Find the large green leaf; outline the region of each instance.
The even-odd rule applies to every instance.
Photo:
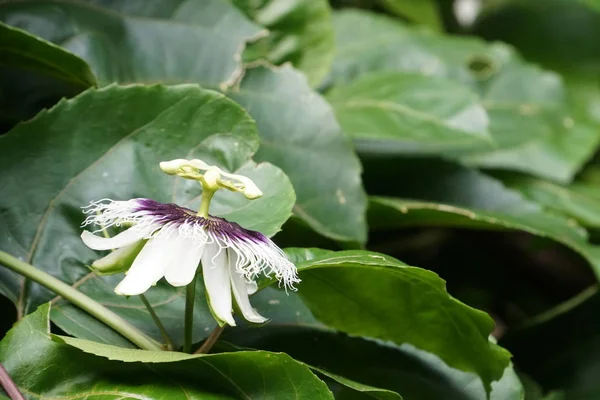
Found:
[[[499,43],[489,44],[474,38],[461,38],[436,35],[426,31],[410,28],[395,20],[359,11],[342,11],[334,14],[334,24],[338,50],[330,80],[335,85],[346,83],[367,73],[390,71],[420,73],[424,75],[450,78],[468,86],[479,94],[490,119],[490,132],[498,148],[491,151],[471,151],[460,158],[476,165],[498,168],[517,170],[561,181],[568,181],[593,151],[599,137],[596,129],[590,129],[573,118],[567,104],[563,83],[557,75],[524,62],[508,47]]]
[[[261,137],[261,146],[256,156],[258,160],[268,161],[278,166],[287,174],[294,185],[297,197],[294,213],[319,233],[338,240],[365,242],[367,229],[365,220],[366,198],[360,178],[361,167],[350,142],[342,132],[329,105],[308,86],[304,77],[288,65],[277,69],[262,67],[247,71],[239,89],[233,89],[227,94],[243,106],[256,121]]]
[[[320,380],[304,365],[285,354],[260,351],[252,351],[196,356],[172,352],[155,352],[120,348],[72,338],[52,336],[49,331],[49,305],[46,304],[20,322],[0,343],[0,360],[27,398],[66,397],[70,399],[99,398],[192,399],[279,399],[284,398],[311,399],[334,399],[325,384]]]
[[[273,338],[273,328],[277,333],[282,327],[286,332],[298,330],[299,334],[307,328],[315,328],[320,332],[328,329],[313,317],[311,312],[303,303],[297,292],[286,292],[272,285],[265,288],[251,297],[252,304],[261,314],[269,316],[269,324],[258,328],[242,321],[242,325],[231,329],[226,329],[221,337],[228,341],[232,340],[237,345],[233,348],[228,342],[219,341],[216,347],[231,351],[237,351],[241,348],[267,349],[267,343],[273,344],[273,348],[277,347],[278,340],[272,341],[268,338]],[[337,399],[348,399],[357,400],[361,399],[396,400],[402,400],[397,393],[354,381],[340,375],[330,372],[327,363],[316,363],[308,366],[325,380]],[[305,249],[301,250],[294,248],[286,252],[294,262],[307,258],[304,257],[314,255],[313,251],[322,252],[318,249]],[[281,349],[276,351],[286,352],[297,344],[304,349],[308,349],[303,342],[290,342],[290,349]],[[300,356],[298,359],[308,360],[308,358]],[[314,365],[328,367],[325,370]],[[312,349],[319,351],[320,345]],[[312,335],[309,340],[316,339]],[[323,251],[323,255],[330,251]]]
[[[268,28],[269,32],[268,36],[250,45],[245,54],[247,58],[263,58],[278,64],[287,61],[291,62],[306,74],[311,84],[316,85],[329,71],[333,58],[334,46],[330,7],[326,0],[235,0],[230,1],[256,23]],[[216,27],[220,25],[241,23],[251,26],[248,22],[241,21],[238,13],[231,12],[228,0],[211,0],[211,7],[216,7],[220,13],[215,15],[206,9],[205,1],[191,0],[136,0],[132,1],[98,0],[78,0],[113,10],[122,14],[182,21]],[[267,30],[255,33],[252,39],[267,35]],[[222,29],[229,36],[235,32]]]
[[[583,225],[587,227],[597,228],[600,227],[600,190],[597,186],[582,182],[578,182],[568,185],[561,185],[526,176],[506,176],[502,175],[503,182],[509,187],[520,192],[525,196],[549,209],[559,212],[575,219]]]
[[[269,36],[251,45],[248,56],[252,59],[263,58],[277,64],[289,61],[297,68],[306,74],[309,82],[312,86],[319,84],[325,75],[329,72],[332,62],[335,48],[330,6],[328,0],[233,0],[233,2],[253,20],[269,29]]]
[[[594,399],[600,397],[600,383],[597,378],[600,367],[600,321],[595,317],[600,306],[600,295],[596,286],[584,292],[579,296],[532,320],[528,325],[508,333],[503,342],[515,352],[519,369],[540,383],[545,391],[556,390],[563,393],[563,397],[547,397],[554,399]]]
[[[364,242],[366,237],[366,224],[365,220],[366,198],[360,182],[360,166],[349,142],[341,131],[329,106],[308,85],[304,77],[288,65],[276,71],[260,68],[248,71],[238,92],[230,92],[231,96],[243,105],[258,122],[262,143],[259,159],[277,164],[290,176],[299,198],[294,212],[321,234],[340,240]],[[0,4],[0,19],[10,19],[11,14],[16,22],[23,24],[29,20],[31,30],[35,27],[35,13],[42,13],[61,27],[66,26],[60,18],[74,9],[79,11],[69,14],[71,23],[100,23],[105,14],[117,19],[131,31],[140,23],[144,24],[144,36],[138,40],[152,40],[152,45],[145,46],[135,43],[133,49],[128,48],[126,53],[136,55],[135,63],[124,57],[111,58],[109,63],[87,59],[93,69],[111,66],[110,73],[102,80],[133,81],[197,82],[209,86],[228,86],[240,71],[239,54],[250,34],[256,34],[239,10],[221,0],[202,2],[188,0],[173,9],[151,0],[146,11],[142,11],[143,2],[117,2],[106,0],[95,0],[109,11],[80,2],[60,3],[54,7],[53,1]],[[166,19],[161,20],[138,16],[146,13]],[[120,40],[110,40],[111,45],[123,45]],[[157,51],[163,41],[168,50]],[[105,33],[94,36],[105,40]],[[116,74],[126,70],[127,76]],[[306,179],[311,175],[322,179]],[[102,25],[102,30],[112,31]],[[160,29],[152,30],[156,24]],[[59,42],[58,36],[52,37]]]
[[[369,211],[369,224],[374,229],[387,229],[414,226],[455,226],[478,229],[503,230],[517,230],[552,239],[567,246],[580,254],[589,262],[597,276],[600,276],[600,248],[588,244],[585,230],[566,218],[547,212],[538,204],[526,199],[519,193],[507,188],[499,181],[474,170],[444,161],[424,159],[406,159],[395,163],[380,162],[386,166],[387,175],[381,173],[381,168],[374,167],[372,172],[384,183],[391,173],[400,184],[387,191],[383,187],[373,188],[371,192],[387,196],[372,198]],[[419,171],[418,179],[413,178],[414,171]],[[367,174],[367,183],[371,175]]]
[[[122,200],[138,197],[148,197],[159,201],[193,205],[198,190],[182,180],[163,174],[157,166],[160,161],[194,156],[232,171],[239,171],[255,179],[265,196],[252,202],[235,199],[228,193],[217,193],[212,211],[271,236],[275,234],[289,216],[295,199],[290,181],[278,168],[266,163],[255,165],[250,159],[259,144],[254,122],[242,108],[221,94],[192,85],[166,86],[131,86],[125,87],[111,86],[98,90],[89,90],[73,99],[61,102],[54,108],[15,128],[0,139],[0,185],[4,188],[0,203],[0,248],[27,261],[66,282],[78,286],[80,290],[106,305],[148,333],[160,337],[139,299],[116,296],[112,291],[120,276],[100,278],[90,274],[87,266],[100,255],[88,249],[79,238],[83,216],[80,207],[92,200],[107,198]],[[0,267],[0,290],[16,303],[21,316],[53,297],[39,285],[29,283]],[[148,297],[160,316],[177,322],[167,324],[177,344],[181,342],[181,327],[184,301],[183,290],[160,284],[148,292]],[[92,324],[93,320],[72,306],[59,304],[58,312],[65,307],[64,315],[54,320],[69,333],[98,340],[105,335],[111,344],[114,336]],[[201,300],[197,305],[195,339],[200,340],[215,322]]]
[[[509,362],[509,353],[487,340],[493,328],[493,321],[489,316],[454,299],[445,291],[445,282],[434,273],[423,269],[408,266],[390,257],[366,251],[346,251],[341,252],[317,253],[314,258],[297,264],[302,281],[299,287],[298,294],[316,319],[327,326],[355,336],[364,336],[400,344],[409,343],[420,349],[436,354],[448,365],[457,369],[478,374],[488,391],[492,381],[500,379]]]
[[[181,353],[156,352],[125,349],[84,340],[68,337],[54,336],[55,341],[63,342],[91,354],[105,357],[112,360],[127,362],[146,362],[155,363],[194,359],[211,362],[220,359],[228,359],[232,363],[243,364],[238,370],[244,370],[246,365],[255,361],[257,355],[266,355],[266,359],[276,356],[275,363],[287,364],[292,360],[284,353],[267,353],[263,351],[237,351],[226,354],[218,354],[199,356],[192,356]],[[339,384],[344,388],[340,391],[343,395],[353,396],[352,399],[361,399],[363,394],[370,399],[374,398],[384,400],[402,400],[396,393],[356,383],[348,379],[310,367],[319,375]],[[301,398],[311,396],[318,398],[330,398],[329,394],[323,384],[317,380],[314,375],[302,383],[317,386],[310,389],[298,389],[294,398]],[[290,372],[302,372],[295,377],[304,377],[306,371],[294,371],[293,369],[303,364],[294,361]],[[260,371],[264,379],[272,379],[274,374],[266,374]],[[264,387],[264,395],[268,397],[272,396],[266,391],[270,388]],[[290,379],[293,386],[296,379]],[[285,396],[282,392],[277,396]],[[336,399],[345,397],[338,397],[336,392]],[[258,368],[262,366],[259,361]],[[238,357],[233,355],[243,355]]]
[[[358,383],[347,378],[342,377],[317,368],[311,368],[318,373],[318,375],[323,377],[332,391],[336,400],[404,400],[398,393],[384,389],[382,389]]]
[[[295,325],[273,321],[265,328],[260,330],[245,328],[236,329],[224,334],[224,339],[241,346],[286,353],[310,365],[317,365],[331,373],[347,377],[361,383],[395,391],[407,399],[432,400],[444,399],[461,400],[487,400],[481,381],[476,375],[460,371],[449,367],[436,356],[408,345],[399,346],[363,338],[351,337],[320,328],[307,326],[302,323]],[[508,367],[505,371],[501,380],[492,384],[491,400],[522,400],[522,387],[512,368]]]
[[[390,12],[414,22],[423,24],[436,31],[443,31],[443,25],[436,0],[420,0],[416,1],[412,0],[376,0],[379,4]]]
[[[596,79],[600,70],[600,2],[596,0],[546,0],[542,2],[535,0],[509,0],[497,5],[485,8],[474,25],[473,31],[489,40],[501,40],[517,47],[524,56],[531,60],[568,74],[590,76]],[[513,29],[517,26],[525,29]]]
[[[180,0],[167,5],[137,0],[123,2],[101,1],[92,2],[51,0],[47,1],[5,2],[0,5],[0,20],[31,32],[66,48],[87,61],[101,84],[113,82],[192,82],[212,87],[227,86],[236,80],[241,73],[241,54],[247,41],[264,34],[263,29],[254,24],[232,5],[222,0],[208,0],[204,1]],[[146,17],[153,11],[152,18]]]
[[[337,86],[326,95],[334,109],[337,117],[345,132],[351,135],[361,152],[430,152],[437,153],[441,151],[493,147],[488,131],[488,117],[476,94],[464,86],[447,79],[427,77],[419,74],[410,74],[390,72],[383,72],[366,75],[348,84]]]
[[[578,0],[581,2],[598,11],[600,11],[600,1],[596,0]]]
[[[33,117],[40,109],[51,106],[63,97],[71,97],[91,86],[95,86],[95,79],[86,63],[74,55],[55,45],[19,29],[0,23],[0,91],[0,133],[12,127],[16,122]]]
[[[486,400],[484,388],[479,377],[447,366],[439,357],[416,348],[409,344],[395,345],[391,343],[356,337],[334,332],[317,320],[300,296],[303,283],[300,283],[298,292],[287,293],[271,286],[252,296],[252,303],[263,315],[269,315],[271,320],[268,325],[259,329],[249,326],[226,330],[222,337],[227,341],[243,347],[285,352],[297,359],[337,375],[352,379],[361,383],[394,391],[408,399],[438,400],[446,398],[456,400]],[[492,384],[491,400],[512,400],[520,398],[517,394],[521,391],[519,382],[510,369],[505,371],[502,379]],[[308,259],[322,258],[335,253],[311,249],[287,249],[288,255],[298,263]],[[398,315],[398,321],[406,316]],[[337,396],[335,387],[330,386]]]

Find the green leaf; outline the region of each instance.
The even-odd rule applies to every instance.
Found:
[[[330,70],[335,48],[330,6],[328,0],[233,0],[234,4],[246,13],[252,20],[269,29],[269,36],[250,45],[248,57],[252,60],[262,58],[278,65],[285,62],[290,62],[297,68],[305,73],[311,86],[317,86]]]
[[[247,72],[238,92],[230,92],[231,97],[242,104],[257,121],[262,138],[262,146],[257,158],[278,165],[289,175],[296,189],[298,200],[294,212],[319,233],[337,240],[360,242],[366,241],[366,198],[360,180],[360,165],[350,143],[341,131],[329,106],[308,85],[304,77],[287,65],[275,71],[261,67]],[[174,11],[152,0],[147,10],[169,19],[165,21],[136,16],[144,2],[128,3],[99,0],[101,5],[134,14],[120,14],[83,3],[61,3],[54,8],[53,0],[48,2],[32,2],[0,5],[0,19],[11,15],[21,23],[30,21],[33,30],[36,19],[24,17],[39,12],[62,27],[66,24],[60,18],[66,14],[72,17],[69,21],[79,21],[77,17],[85,16],[85,23],[100,23],[104,14],[128,28],[127,32],[143,27],[141,41],[151,40],[153,44],[146,46],[135,44],[133,49],[127,49],[127,55],[136,55],[135,64],[125,57],[113,59],[107,64],[88,60],[93,68],[111,66],[110,74],[102,80],[133,81],[193,81],[210,86],[220,85],[222,89],[236,79],[241,65],[236,60],[250,34],[255,35],[239,10],[220,0],[201,2],[191,0],[183,1]],[[121,40],[110,40],[109,44],[122,46]],[[111,72],[127,71],[126,77]],[[89,19],[88,10],[93,10],[94,18]],[[160,45],[163,41],[167,49],[161,50]],[[307,174],[321,179],[307,179]],[[196,25],[189,24],[190,20],[198,21]],[[77,35],[78,41],[86,35]],[[211,53],[205,57],[203,51]]]
[[[600,12],[600,1],[596,0],[578,0],[585,4]]]
[[[481,106],[478,96],[466,87],[450,80],[442,78],[432,78],[417,74],[409,74],[390,72],[383,72],[366,75],[346,85],[337,86],[327,94],[327,98],[335,110],[336,116],[345,132],[351,135],[361,152],[430,152],[437,153],[446,150],[482,148],[491,147],[491,139],[488,132],[488,118],[485,109]]]
[[[239,89],[226,93],[245,108],[256,121],[261,137],[261,146],[255,158],[273,163],[282,169],[290,178],[296,191],[297,200],[293,212],[318,233],[337,240],[365,242],[367,228],[365,220],[366,198],[360,178],[361,167],[350,142],[341,130],[328,104],[308,86],[303,76],[289,66],[276,69],[261,67],[247,71]]]
[[[556,390],[564,392],[562,397],[557,396],[556,399],[595,399],[600,393],[600,384],[595,377],[600,366],[600,350],[598,346],[600,335],[600,322],[595,316],[600,305],[600,294],[597,286],[584,291],[576,297],[537,317],[521,328],[509,332],[503,340],[515,353],[520,370],[529,375],[542,385],[544,391]]]
[[[111,9],[117,2],[105,1],[92,2],[76,1],[45,0],[25,2],[5,2],[0,5],[0,20],[31,32],[60,45],[87,61],[101,84],[116,82],[192,82],[211,87],[227,86],[237,79],[242,71],[240,58],[246,42],[263,34],[263,30],[251,22],[238,10],[226,1],[218,0],[195,1],[191,0],[171,2],[173,7],[158,7],[156,2],[151,2],[154,6],[147,7],[147,2],[139,0],[127,1],[122,10]],[[156,12],[151,18],[138,16],[136,12],[143,8],[147,8],[146,12]],[[45,21],[39,25],[40,18]]]
[[[409,343],[420,349],[436,354],[449,366],[479,375],[488,391],[492,382],[501,378],[511,356],[504,350],[487,340],[493,328],[493,321],[487,314],[472,308],[451,297],[445,290],[445,282],[434,273],[423,269],[408,266],[390,257],[366,251],[344,251],[326,254],[297,264],[301,279],[298,294],[317,320],[334,329],[356,336],[365,336],[398,344]]]
[[[0,343],[0,360],[22,391],[32,398],[61,397],[80,399],[93,397],[167,399],[181,398],[194,399],[231,399],[235,398],[256,399],[279,398],[317,399],[334,399],[325,384],[320,380],[304,365],[295,361],[285,354],[253,351],[195,356],[176,352],[157,352],[118,348],[77,339],[50,335],[48,314],[50,306],[46,304],[20,322]]]
[[[482,104],[488,113],[490,121],[489,130],[498,148],[491,151],[474,150],[464,153],[460,159],[474,165],[520,171],[560,181],[568,181],[593,152],[599,138],[599,132],[574,121],[566,100],[564,86],[559,76],[522,61],[508,46],[497,43],[490,44],[474,38],[444,36],[408,27],[399,22],[386,17],[359,11],[342,11],[334,13],[334,26],[336,34],[337,52],[331,79],[333,85],[345,84],[367,73],[382,72],[407,72],[452,79],[467,86],[480,95]],[[462,155],[451,153],[454,158]]]
[[[40,109],[51,106],[63,97],[71,97],[96,84],[95,79],[86,63],[74,55],[55,45],[19,29],[0,23],[0,81],[0,132],[7,130],[17,122],[33,117]]]
[[[327,377],[329,382],[328,386],[333,389],[334,396],[336,400],[403,400],[399,394],[395,392],[358,383],[349,379],[328,372],[324,370],[312,367],[311,369],[317,372],[321,376]]]
[[[396,392],[408,399],[431,400],[447,399],[460,400],[487,400],[482,382],[476,375],[451,368],[433,354],[420,350],[409,344],[396,345],[359,337],[352,337],[332,331],[315,319],[300,297],[301,283],[298,292],[290,292],[287,296],[283,290],[268,288],[252,296],[252,304],[262,313],[269,316],[271,320],[267,326],[257,330],[251,326],[235,328],[224,332],[223,339],[242,347],[284,352],[310,365],[319,366],[318,370],[344,377],[363,384]],[[491,400],[512,400],[521,398],[522,387],[510,366],[505,371],[501,380],[492,384]],[[340,392],[344,393],[348,389],[329,384],[337,399]],[[289,255],[298,255],[306,249],[286,249]]]
[[[143,351],[119,348],[112,346],[74,338],[53,335],[53,339],[58,342],[64,343],[77,348],[87,353],[105,357],[111,360],[127,362],[145,362],[149,363],[172,362],[183,360],[197,359],[201,357],[204,362],[207,356],[210,363],[211,358],[225,358],[226,354],[218,354],[199,356],[189,355],[184,353]],[[355,395],[358,393],[368,393],[383,400],[402,400],[398,395],[392,392],[359,384],[348,379],[331,374],[313,367],[307,366],[322,376],[325,376],[334,380],[344,386],[350,392]],[[287,355],[280,353],[268,353],[261,351],[237,351],[228,353],[230,355],[237,354],[254,355],[261,354],[276,355],[282,358]],[[230,356],[232,362],[242,363],[244,358]],[[318,386],[322,387],[322,381]]]
[[[558,212],[575,219],[584,226],[594,228],[600,227],[600,188],[583,182],[576,182],[570,185],[561,185],[539,179],[523,176],[500,176],[506,186],[512,189],[520,192],[528,198],[540,204],[546,208]]]
[[[287,330],[294,330],[297,326],[302,330],[310,326],[317,327],[320,331],[327,328],[315,319],[310,311],[304,304],[296,292],[286,292],[272,286],[268,286],[252,296],[251,300],[254,307],[258,309],[262,315],[269,315],[269,324],[258,329],[250,324],[242,322],[242,326],[226,330],[223,336],[227,341],[231,339],[245,347],[250,343],[249,347],[255,347],[256,341],[266,340],[259,347],[275,343],[271,341],[273,331],[283,327]],[[392,391],[363,384],[314,366],[307,365],[325,380],[337,399],[357,400],[362,399],[403,400],[398,394]],[[319,255],[331,254],[331,251],[312,248],[308,249],[291,248],[286,250],[287,254],[294,263],[313,258]],[[228,350],[239,351],[238,347],[231,349],[226,345]],[[299,343],[293,338],[294,342],[290,348]],[[320,362],[315,364],[321,366],[327,364]],[[320,344],[317,349],[313,346],[311,350],[318,350]],[[224,346],[222,341],[217,346]],[[308,350],[308,346],[303,350]]]
[[[374,189],[370,192],[384,194],[389,197],[377,197],[371,198],[369,213],[369,223],[372,229],[387,229],[414,226],[454,226],[478,229],[501,230],[519,230],[538,236],[547,237],[565,245],[582,255],[591,265],[596,275],[600,275],[600,248],[588,244],[585,230],[563,217],[546,212],[539,204],[527,200],[518,193],[505,187],[501,182],[474,170],[448,162],[426,159],[406,159],[392,164],[382,161],[389,173],[394,173],[394,178],[402,184],[387,192]],[[377,173],[379,179],[385,180],[386,176],[381,174],[381,169],[374,168],[372,173]],[[414,171],[419,171],[418,179],[413,179]],[[365,180],[369,181],[369,173]]]
[[[253,180],[263,193],[261,199],[250,201],[238,193],[226,191],[221,191],[211,204],[211,214],[217,215],[231,221],[235,221],[247,229],[259,231],[270,237],[279,231],[283,223],[292,215],[291,208],[296,199],[294,191],[288,177],[278,168],[266,162],[259,163],[249,162],[236,169],[236,174],[240,174]],[[193,181],[179,181],[174,188],[173,196],[175,203],[194,209],[199,209],[201,192],[200,185]],[[207,158],[205,152],[196,150],[188,153],[188,158]],[[225,159],[218,159],[217,164],[228,165]],[[223,151],[230,152],[232,148],[224,147]]]
[[[438,5],[435,0],[420,0],[416,1],[412,0],[377,0],[378,3],[390,12],[418,23],[426,25],[435,31],[443,31],[443,24],[439,14]]]
[[[569,75],[590,77],[596,80],[600,69],[600,2],[596,0],[546,0],[542,2],[535,0],[509,0],[497,5],[484,8],[472,29],[477,34],[489,40],[499,40],[512,44],[528,59]],[[515,26],[527,26],[516,34]],[[569,21],[569,23],[560,23],[560,21]],[[540,43],[547,44],[542,47]]]
[[[112,291],[122,276],[97,277],[86,267],[101,255],[86,247],[79,237],[84,216],[79,208],[92,201],[107,198],[119,200],[145,196],[159,201],[193,205],[197,190],[184,180],[164,174],[157,165],[160,161],[178,158],[196,157],[229,170],[244,173],[256,180],[265,196],[255,201],[241,201],[222,191],[215,195],[212,212],[217,212],[242,225],[273,235],[289,217],[295,199],[292,186],[286,176],[276,167],[267,163],[255,164],[249,159],[258,147],[258,136],[254,122],[242,108],[221,94],[192,85],[166,86],[131,86],[124,87],[111,86],[98,90],[89,90],[73,99],[61,102],[55,107],[18,126],[0,138],[0,167],[4,172],[0,178],[4,194],[0,199],[0,248],[73,285],[156,338],[160,335],[140,300],[115,295]],[[160,317],[168,321],[167,326],[176,343],[181,343],[181,328],[184,305],[184,290],[160,283],[146,295]],[[0,268],[0,290],[16,304],[21,316],[54,297],[48,291]],[[53,313],[54,321],[71,334],[96,340],[124,344],[75,307],[60,302]],[[203,300],[196,307],[195,341],[205,337],[214,322]],[[56,311],[64,314],[56,318]]]

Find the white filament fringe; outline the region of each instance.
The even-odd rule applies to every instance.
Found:
[[[261,240],[253,238],[241,238],[227,234],[227,227],[218,233],[211,230],[202,223],[201,217],[193,218],[184,218],[175,221],[164,218],[164,215],[153,215],[150,210],[140,209],[143,199],[133,199],[126,201],[114,201],[110,199],[102,199],[82,208],[87,217],[82,224],[82,228],[94,224],[102,227],[95,232],[114,226],[120,227],[124,224],[132,224],[131,229],[138,229],[144,232],[145,238],[176,235],[177,239],[190,240],[193,246],[218,246],[217,255],[222,251],[232,251],[236,253],[237,257],[235,268],[238,273],[243,274],[248,281],[252,281],[262,273],[267,277],[274,276],[285,289],[296,290],[294,284],[299,283],[296,267],[288,259],[285,253],[267,237]]]

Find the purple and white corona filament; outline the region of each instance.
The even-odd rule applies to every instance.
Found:
[[[103,229],[113,226],[131,225],[128,229],[108,239],[84,230],[81,236],[87,246],[95,250],[119,249],[94,263],[96,265],[109,264],[114,260],[130,256],[135,258],[125,277],[115,289],[116,294],[127,295],[142,294],[164,277],[168,283],[174,286],[186,286],[193,280],[200,262],[210,306],[216,318],[224,323],[235,326],[232,312],[234,299],[244,318],[250,322],[261,323],[267,320],[250,305],[249,297],[257,288],[254,279],[261,274],[274,277],[287,289],[294,289],[294,284],[299,281],[295,267],[275,244],[261,233],[245,229],[237,224],[218,217],[197,215],[195,211],[173,204],[165,204],[153,200],[140,198],[123,201],[104,200],[93,202],[83,210],[88,215],[82,226],[97,225]]]

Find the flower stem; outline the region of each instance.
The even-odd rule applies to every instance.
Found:
[[[209,210],[210,202],[216,191],[217,190],[211,190],[204,187],[202,192],[200,208],[196,215],[206,218],[209,216],[208,212]]]
[[[167,350],[173,350],[173,344],[164,326],[156,314],[151,305],[147,299],[144,294],[140,294],[139,296],[144,305],[151,316],[154,322],[158,328],[162,336],[166,346]],[[104,237],[109,238],[111,237],[104,225],[101,229]],[[97,215],[99,215],[102,213],[98,210]]]
[[[184,330],[184,342],[183,351],[186,353],[191,353],[192,344],[193,328],[193,317],[195,296],[196,280],[195,277],[188,286],[187,284],[186,291],[185,318],[184,323],[185,323]]]
[[[15,383],[10,376],[4,367],[0,363],[0,386],[2,386],[10,398],[12,400],[26,400],[22,394]]]
[[[162,350],[161,345],[143,333],[116,314],[89,297],[56,278],[51,275],[4,252],[0,251],[0,263],[9,269],[39,284],[56,293],[104,323],[142,349],[149,350]]]
[[[209,353],[211,349],[217,341],[220,336],[226,327],[222,326],[217,326],[211,333],[200,347],[194,354],[205,354]]]
[[[174,348],[173,343],[169,335],[164,326],[155,312],[153,308],[147,299],[144,294],[140,294],[139,296],[141,300],[145,306],[159,330],[162,336],[166,346],[167,350],[173,350]]]

